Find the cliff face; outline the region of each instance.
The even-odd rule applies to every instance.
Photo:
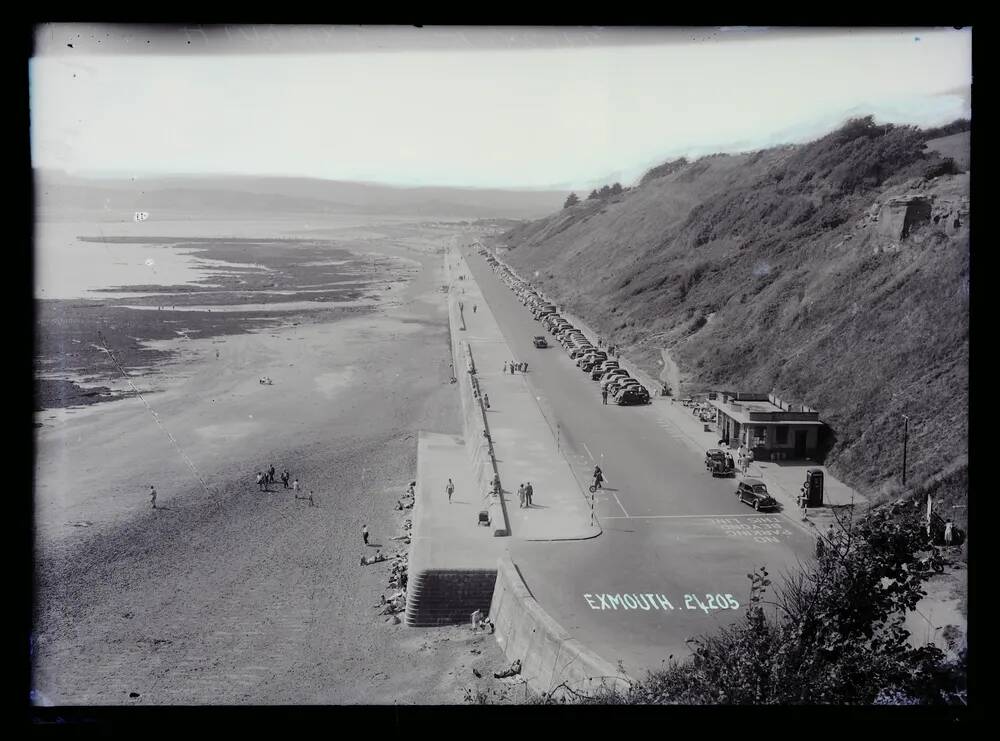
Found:
[[[964,499],[967,461],[969,245],[969,177],[959,162],[938,152],[926,133],[907,127],[878,126],[863,118],[811,144],[743,155],[717,156],[655,168],[638,187],[607,201],[590,200],[507,232],[500,240],[512,265],[567,305],[656,375],[663,367],[664,348],[681,369],[682,393],[718,388],[765,391],[818,409],[833,431],[826,462],[841,477],[869,494],[896,495],[902,466],[902,413],[910,416],[907,480],[911,487],[933,487],[950,502]],[[954,134],[948,137],[948,154],[960,150]]]

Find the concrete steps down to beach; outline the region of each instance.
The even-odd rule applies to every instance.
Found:
[[[470,620],[472,612],[478,609],[485,615],[489,614],[497,576],[496,569],[479,569],[423,570],[409,582],[407,605],[415,605],[413,610],[407,610],[406,625],[413,627],[424,627],[459,624]]]

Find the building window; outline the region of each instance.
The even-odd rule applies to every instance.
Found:
[[[776,444],[783,445],[788,443],[788,427],[784,426],[776,426],[775,431],[775,440]]]
[[[761,426],[753,427],[753,440],[752,447],[764,447],[766,444],[766,427]]]

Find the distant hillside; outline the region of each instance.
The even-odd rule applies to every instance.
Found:
[[[909,127],[877,126],[869,118],[855,121],[813,143],[752,153],[667,163],[650,171],[637,188],[609,200],[587,201],[510,230],[500,240],[513,267],[528,274],[539,273],[538,284],[657,375],[665,348],[682,369],[683,393],[714,388],[773,391],[783,399],[816,407],[834,431],[826,461],[838,475],[869,494],[895,495],[902,468],[902,413],[910,415],[908,484],[934,486],[949,502],[964,502],[967,468],[969,232],[968,176],[959,138],[969,133],[947,133],[949,159],[935,146],[925,148],[929,134]],[[893,196],[920,195],[930,206],[902,237],[903,207],[885,203]]]
[[[321,213],[362,213],[366,214],[466,218],[537,218],[559,207],[568,195],[567,191],[532,191],[430,187],[422,188],[398,188],[384,185],[295,178],[229,176],[192,176],[128,178],[82,178],[51,171],[35,171],[36,202],[47,213],[74,210],[120,211],[128,216],[136,211],[179,212],[195,216],[226,214],[269,215]]]

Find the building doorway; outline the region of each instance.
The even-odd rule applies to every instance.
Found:
[[[807,431],[803,430],[797,430],[793,433],[795,434],[794,443],[795,457],[800,460],[805,458],[807,435]]]

